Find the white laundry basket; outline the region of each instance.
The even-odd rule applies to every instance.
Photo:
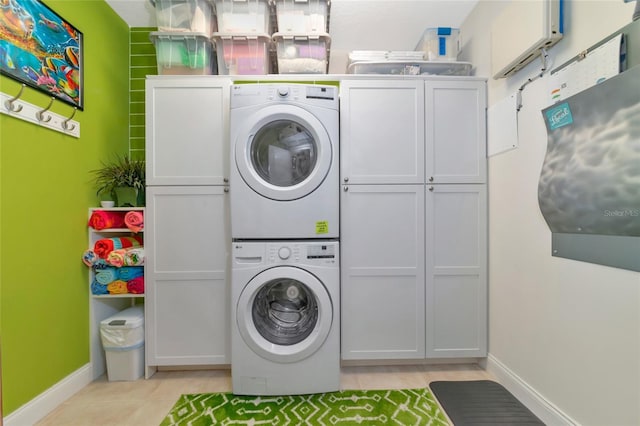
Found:
[[[106,356],[108,381],[127,381],[136,380],[144,375],[144,306],[135,306],[124,310],[102,321],[100,325],[101,339]]]

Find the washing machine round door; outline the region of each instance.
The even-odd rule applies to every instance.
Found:
[[[313,274],[296,267],[282,266],[266,270],[257,275],[245,286],[238,300],[236,320],[239,332],[247,345],[258,355],[275,362],[297,362],[313,354],[322,346],[330,331],[333,320],[333,309],[330,296],[322,283]]]
[[[261,109],[243,121],[248,126],[238,133],[235,143],[235,156],[237,168],[243,179],[255,192],[270,199],[281,201],[287,201],[302,198],[310,194],[323,182],[329,171],[332,163],[333,147],[328,134],[321,122],[311,113],[299,107],[290,105],[275,105]]]

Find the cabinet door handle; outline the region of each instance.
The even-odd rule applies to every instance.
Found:
[[[434,187],[432,186],[431,186],[427,189],[431,192],[435,191],[434,190]]]
[[[222,190],[226,193],[229,193],[229,188],[224,188],[224,190]]]
[[[432,176],[428,178],[429,182],[433,182],[434,181],[434,177]]]
[[[343,179],[346,184],[349,180],[349,178],[348,177],[344,177],[344,179]]]
[[[348,192],[348,186],[344,186],[343,189],[344,192]]]
[[[225,177],[224,179],[223,177],[223,182],[226,183],[230,182],[229,181],[229,179]]]

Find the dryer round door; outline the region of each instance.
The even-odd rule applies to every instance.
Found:
[[[333,320],[333,310],[331,298],[323,284],[313,274],[296,267],[282,266],[265,270],[253,278],[244,288],[237,303],[236,318],[238,329],[245,343],[258,355],[271,361],[285,363],[296,362],[306,358],[316,352],[322,345],[330,332]]]
[[[332,164],[333,148],[328,134],[321,122],[311,113],[299,107],[288,105],[277,105],[263,108],[242,121],[249,124],[238,132],[235,142],[235,159],[238,170],[244,181],[257,193],[267,198],[279,201],[288,201],[302,198],[310,194],[323,182],[329,171]]]

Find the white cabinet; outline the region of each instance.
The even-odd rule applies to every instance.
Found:
[[[228,164],[228,134],[230,87],[232,81],[225,79],[207,79],[190,77],[154,78],[150,77],[146,81],[146,182],[147,186],[168,185],[224,185],[229,175]]]
[[[90,355],[92,371],[92,378],[96,379],[106,373],[106,362],[105,353],[101,343],[100,328],[100,322],[131,306],[144,300],[145,294],[94,294],[92,288],[95,278],[95,269],[90,267],[88,274],[88,282],[90,298],[89,312],[90,316]],[[109,228],[98,230],[88,226],[88,250],[93,250],[96,242],[100,240],[133,235],[132,231],[125,227],[119,228]],[[118,212],[124,214],[129,211],[138,211],[144,213],[144,207],[119,207],[115,208],[89,208],[88,219],[95,211],[100,210],[110,212]]]
[[[341,126],[340,132],[341,146],[341,181],[350,184],[407,184],[424,182],[424,83],[420,80],[346,80],[341,82],[340,90]]]
[[[342,212],[341,223],[342,329],[342,358],[346,360],[355,359],[412,359],[424,357],[424,335],[425,331],[424,314],[424,185],[345,185],[342,191],[341,202]]]
[[[342,358],[350,360],[486,357],[487,310],[486,111],[486,81],[474,78],[427,78],[421,79],[346,81],[341,82],[341,179],[343,190],[341,199],[342,291]]]
[[[444,184],[427,186],[426,197],[426,352],[427,358],[466,357],[485,357],[487,352],[487,198],[486,185],[465,185]]]
[[[147,361],[150,366],[226,364],[230,362],[229,351],[228,303],[229,299],[228,252],[230,242],[228,196],[225,186],[204,186],[182,187],[147,187],[146,248],[147,257],[146,270],[147,283],[146,310],[147,327],[146,340]]]
[[[425,108],[426,124],[425,128],[426,162],[426,180],[431,183],[486,183],[486,82],[478,80],[447,79],[449,80],[429,80],[425,81]]]
[[[147,362],[150,366],[168,366],[228,364],[230,360],[228,305],[230,284],[228,258],[231,241],[228,198],[229,154],[228,128],[231,80],[215,77],[157,76],[146,79],[146,189],[147,207],[146,232],[147,272],[146,281],[147,291],[145,315],[146,320]]]

